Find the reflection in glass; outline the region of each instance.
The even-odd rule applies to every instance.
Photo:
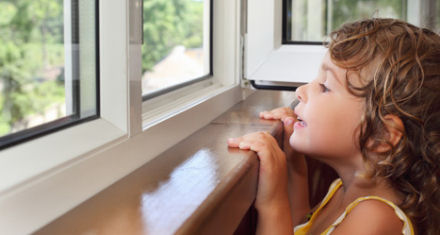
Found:
[[[386,18],[395,18],[404,20],[414,24],[432,29],[438,32],[440,29],[440,0],[413,1],[401,0],[284,0],[284,17],[283,42],[318,42],[325,41],[325,36],[344,23],[365,18],[377,17]]]
[[[54,128],[80,119],[92,116],[97,114],[96,85],[96,48],[95,1],[65,0],[7,0],[0,2],[0,141],[0,148],[12,139],[19,139],[23,136],[31,136],[35,132],[39,132]]]
[[[144,95],[208,75],[210,72],[210,0],[144,0],[143,4],[143,26],[144,42],[142,48],[142,93]]]

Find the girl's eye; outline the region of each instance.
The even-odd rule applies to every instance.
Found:
[[[328,88],[329,87],[324,86],[326,85],[322,83],[318,84],[320,85],[322,92],[325,92],[323,93],[330,91]]]

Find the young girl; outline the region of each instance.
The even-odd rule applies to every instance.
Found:
[[[300,102],[294,111],[288,108],[280,108],[259,114],[264,119],[282,119],[289,143],[281,150],[274,138],[268,133],[254,133],[228,140],[228,146],[256,151],[260,160],[259,183],[255,205],[258,211],[258,225],[257,230],[259,234],[291,234],[295,224],[295,234],[440,234],[440,36],[432,32],[395,19],[370,19],[344,25],[330,35],[329,50],[323,61],[318,77],[312,82],[297,89],[296,95]],[[328,193],[312,214],[308,222],[297,226],[309,211],[307,184],[307,166],[303,154],[321,161],[334,168],[340,178],[331,185]]]

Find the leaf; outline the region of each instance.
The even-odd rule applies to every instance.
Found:
[[[17,11],[16,7],[12,4],[8,2],[0,2],[0,27],[7,26],[12,20],[15,15],[16,15]]]

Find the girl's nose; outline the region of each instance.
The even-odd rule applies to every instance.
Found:
[[[307,84],[305,85],[303,85],[297,88],[295,93],[297,97],[297,99],[301,102],[306,102],[306,92],[305,92]]]

